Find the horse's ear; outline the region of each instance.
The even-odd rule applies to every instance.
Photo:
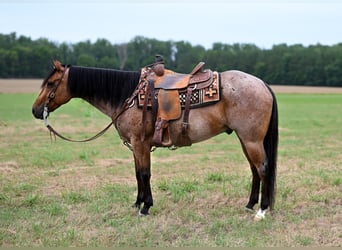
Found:
[[[62,66],[61,62],[60,62],[57,60],[53,60],[52,62],[55,69],[58,70],[63,70],[63,66]]]

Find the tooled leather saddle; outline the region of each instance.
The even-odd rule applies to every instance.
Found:
[[[188,136],[189,118],[190,109],[200,107],[214,103],[220,100],[219,74],[208,69],[202,69],[205,63],[201,62],[194,68],[190,74],[181,74],[164,68],[164,62],[162,57],[157,54],[155,63],[142,69],[140,82],[145,82],[145,86],[141,88],[138,94],[138,106],[143,109],[142,130],[142,140],[144,139],[145,133],[146,110],[151,108],[155,122],[155,128],[152,142],[154,146],[161,147],[169,147],[175,144],[171,139],[169,123],[171,121],[180,119],[183,112],[182,128],[182,132],[177,139],[177,145],[186,146],[191,146],[191,140]]]

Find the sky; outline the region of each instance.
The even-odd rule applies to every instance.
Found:
[[[162,41],[183,41],[190,42],[193,46],[200,45],[208,49],[216,42],[227,44],[242,43],[251,43],[265,49],[270,48],[274,45],[285,43],[289,45],[300,44],[305,46],[318,44],[327,45],[333,45],[342,42],[342,0],[238,0],[111,0],[0,0],[0,34],[8,34],[14,32],[18,35],[28,36],[32,39],[44,38],[57,43],[75,43],[87,40],[94,42],[98,39],[105,39],[114,44],[129,42],[136,36],[141,36]]]

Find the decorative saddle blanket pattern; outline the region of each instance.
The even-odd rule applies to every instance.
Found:
[[[207,87],[200,89],[197,88],[197,85],[191,86],[193,89],[190,99],[190,108],[197,108],[212,104],[220,100],[220,85],[219,76],[218,72],[213,72],[213,79],[211,84]],[[146,100],[146,95],[147,85],[141,89],[138,95],[138,105],[141,109],[143,107]],[[184,110],[187,96],[187,88],[185,88],[178,90],[179,96],[179,100],[182,108]],[[153,107],[150,94],[147,98],[148,104],[147,102],[147,107]],[[158,90],[156,88],[154,97],[157,101],[158,95]]]

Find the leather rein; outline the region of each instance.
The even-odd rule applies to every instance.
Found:
[[[61,77],[55,87],[50,92],[48,97],[48,101],[44,104],[43,117],[44,122],[45,126],[49,129],[50,133],[50,137],[51,136],[53,135],[56,139],[56,136],[64,140],[71,142],[88,142],[96,139],[101,136],[114,124],[116,128],[116,122],[119,117],[120,116],[128,109],[132,107],[134,104],[134,100],[137,96],[139,92],[145,85],[145,79],[141,77],[139,83],[131,96],[127,99],[126,100],[124,104],[116,115],[112,119],[112,120],[105,128],[95,135],[87,139],[82,140],[78,140],[70,139],[62,135],[58,132],[49,124],[48,119],[49,113],[48,109],[48,105],[55,97],[57,89],[61,83],[65,75],[66,71],[69,67],[69,65],[67,65],[64,70]]]

